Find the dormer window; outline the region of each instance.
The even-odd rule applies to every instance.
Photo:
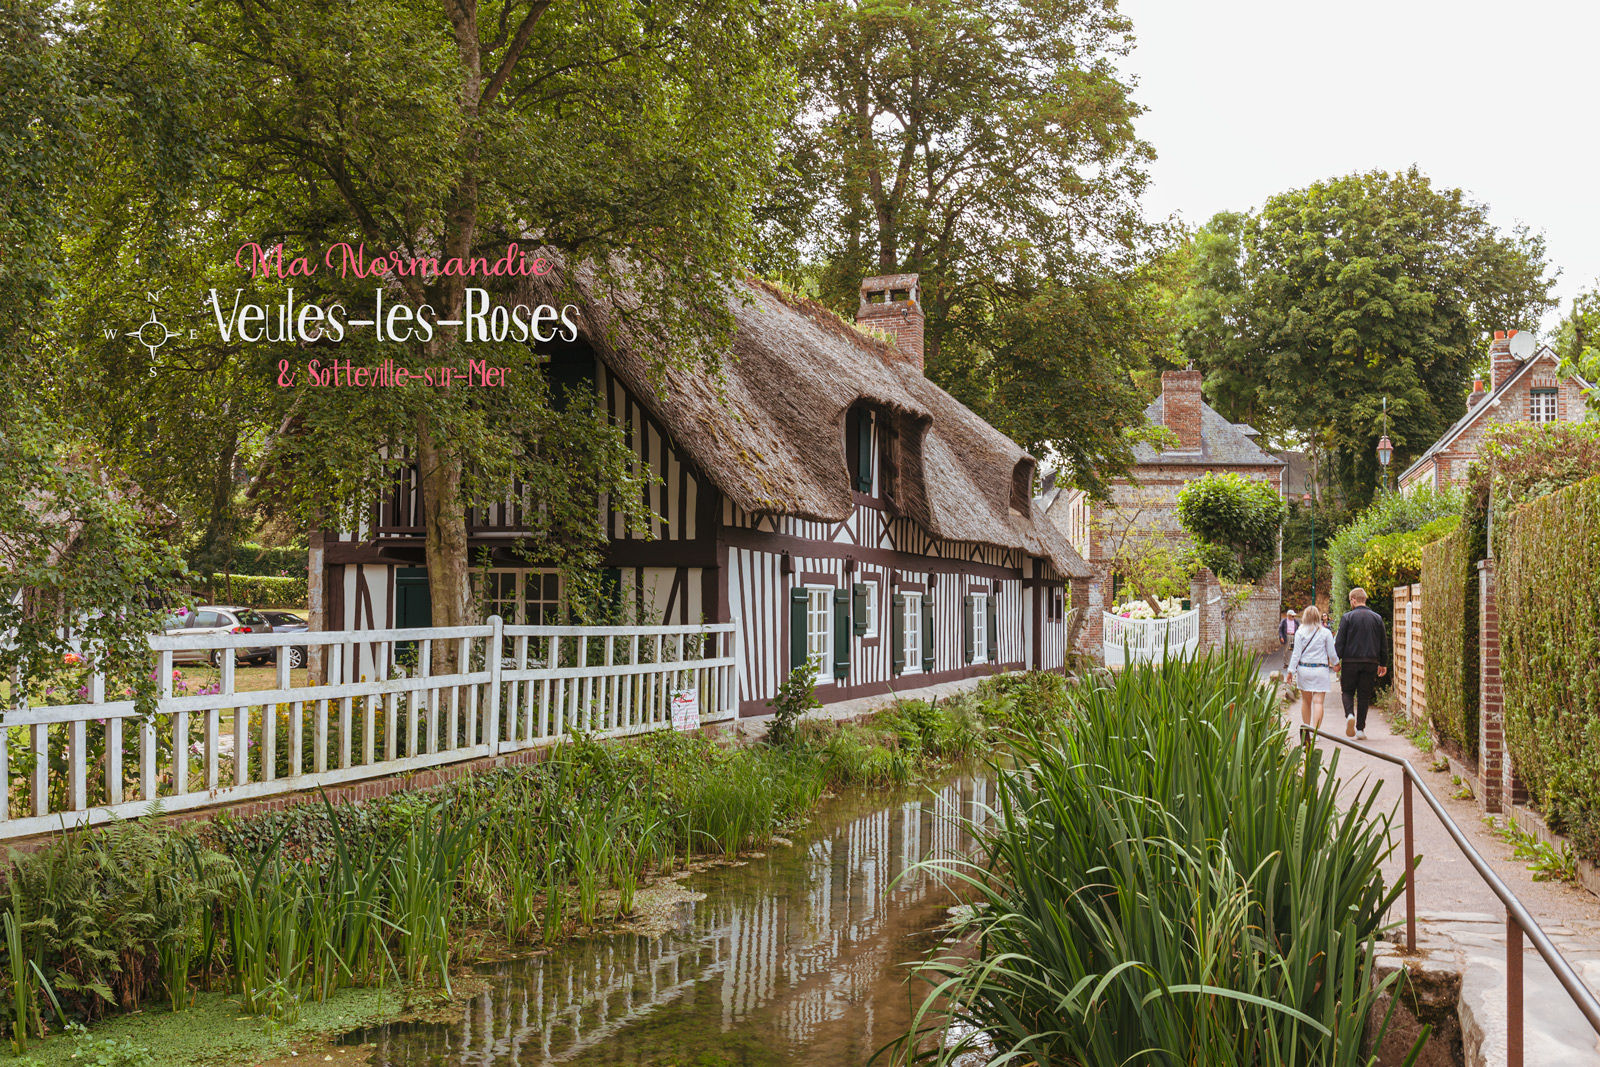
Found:
[[[846,418],[846,455],[847,469],[853,491],[870,496],[882,496],[882,489],[879,476],[881,451],[876,431],[882,423],[882,416],[864,404],[857,404],[850,409]]]
[[[1013,471],[1010,498],[1010,513],[1020,516],[1026,516],[1030,513],[1033,490],[1033,480],[1035,468],[1035,460],[1025,457],[1017,462]]]

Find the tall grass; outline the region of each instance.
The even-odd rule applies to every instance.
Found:
[[[1010,717],[1024,694],[1046,693],[1057,683],[1037,679],[1008,682],[1006,693],[937,705],[902,701],[875,726],[805,726],[788,745],[726,745],[669,731],[607,745],[579,738],[555,747],[545,762],[470,775],[426,793],[402,793],[361,804],[307,805],[245,818],[216,817],[205,832],[163,825],[159,819],[66,835],[43,850],[11,859],[17,952],[0,938],[0,1031],[24,1017],[39,1030],[40,993],[54,987],[68,1015],[88,1021],[156,999],[184,1011],[195,988],[228,988],[248,1012],[289,1019],[308,1001],[325,999],[341,988],[401,980],[449,985],[452,941],[468,929],[495,930],[511,943],[554,943],[572,931],[633,913],[639,892],[652,875],[671,874],[698,854],[729,855],[764,846],[805,819],[828,789],[904,783],[943,761],[969,757],[992,741],[995,720]]]
[[[1000,770],[998,820],[964,827],[981,843],[981,863],[935,861],[935,866],[977,903],[969,929],[979,951],[974,959],[948,953],[921,965],[934,987],[895,1053],[906,1060],[946,1064],[985,1041],[999,1051],[990,1064],[1350,1065],[1359,1063],[1369,1010],[1396,975],[1373,987],[1373,943],[1386,909],[1402,888],[1384,886],[1378,863],[1390,851],[1388,817],[1377,811],[1375,790],[1341,804],[1333,761],[1290,742],[1270,693],[1259,688],[1248,657],[1225,656],[1123,671],[1111,685],[1075,690],[1069,723],[1021,731],[1014,745],[1021,769]]]

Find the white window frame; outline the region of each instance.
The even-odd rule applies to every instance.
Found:
[[[1552,423],[1558,421],[1558,391],[1551,389],[1531,390],[1529,397],[1530,409],[1530,421],[1537,423]]]
[[[506,624],[523,624],[527,622],[528,583],[532,580],[539,580],[541,594],[543,579],[548,572],[526,568],[492,568],[486,571],[489,581],[497,583],[504,575],[513,577],[512,591],[509,599],[483,596],[484,617],[498,613]],[[486,572],[474,570],[474,597],[481,595],[484,591],[475,579]],[[558,577],[556,606],[558,610],[564,590]],[[548,604],[541,595],[538,600],[542,604]],[[500,610],[502,606],[509,607],[510,611]]]
[[[807,608],[807,646],[808,660],[817,667],[817,685],[831,684],[835,681],[832,669],[833,635],[833,602],[834,586],[805,585],[808,595]],[[819,630],[817,626],[819,620],[821,625]]]
[[[987,617],[990,595],[986,593],[977,593],[973,595],[970,623],[973,637],[972,645],[973,651],[971,663],[983,663],[989,660],[987,641]]]
[[[923,644],[926,637],[922,632],[922,613],[923,593],[904,593],[903,652],[905,658],[901,665],[901,672],[907,674],[922,672]]]
[[[879,604],[879,583],[875,580],[868,580],[862,583],[866,588],[866,624],[862,636],[865,640],[879,637],[879,624],[878,620]]]

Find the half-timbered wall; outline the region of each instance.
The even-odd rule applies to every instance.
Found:
[[[791,667],[790,592],[801,585],[851,591],[858,582],[876,585],[874,624],[866,635],[850,634],[849,674],[837,680],[831,665],[819,676],[818,697],[833,702],[1034,665],[1061,668],[1065,630],[1050,598],[1059,597],[1061,583],[1044,560],[1025,559],[1021,550],[934,538],[913,520],[895,515],[886,497],[878,418],[853,447],[857,458],[864,441],[872,459],[850,473],[855,485],[870,466],[870,489],[856,492],[854,512],[841,523],[750,513],[729,502],[680,452],[649,408],[598,360],[592,376],[604,410],[623,432],[638,471],[647,475],[639,524],[608,500],[599,501],[600,517],[611,540],[604,564],[613,571],[625,621],[676,623],[731,620],[739,624],[741,713],[761,715]],[[327,536],[326,611],[330,629],[361,630],[395,625],[396,563],[376,560],[399,551],[419,567],[422,539],[416,482],[410,473],[398,478],[361,530]],[[933,604],[933,668],[895,671],[891,605],[897,592],[922,594]],[[491,548],[496,569],[516,568],[508,553],[509,537],[526,519],[522,494],[514,489],[504,502],[473,509],[468,519],[470,549]],[[978,663],[966,663],[967,597],[982,593],[995,617],[995,655]]]

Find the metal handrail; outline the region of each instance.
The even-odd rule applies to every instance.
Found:
[[[1301,723],[1297,725],[1303,735],[1313,734],[1402,768],[1405,848],[1406,860],[1406,902],[1407,950],[1416,950],[1414,871],[1421,858],[1414,850],[1412,790],[1414,784],[1473,868],[1505,906],[1507,929],[1507,1067],[1523,1067],[1523,1001],[1522,938],[1525,933],[1594,1030],[1600,1036],[1600,1000],[1582,981],[1513,892],[1489,866],[1407,760]]]

